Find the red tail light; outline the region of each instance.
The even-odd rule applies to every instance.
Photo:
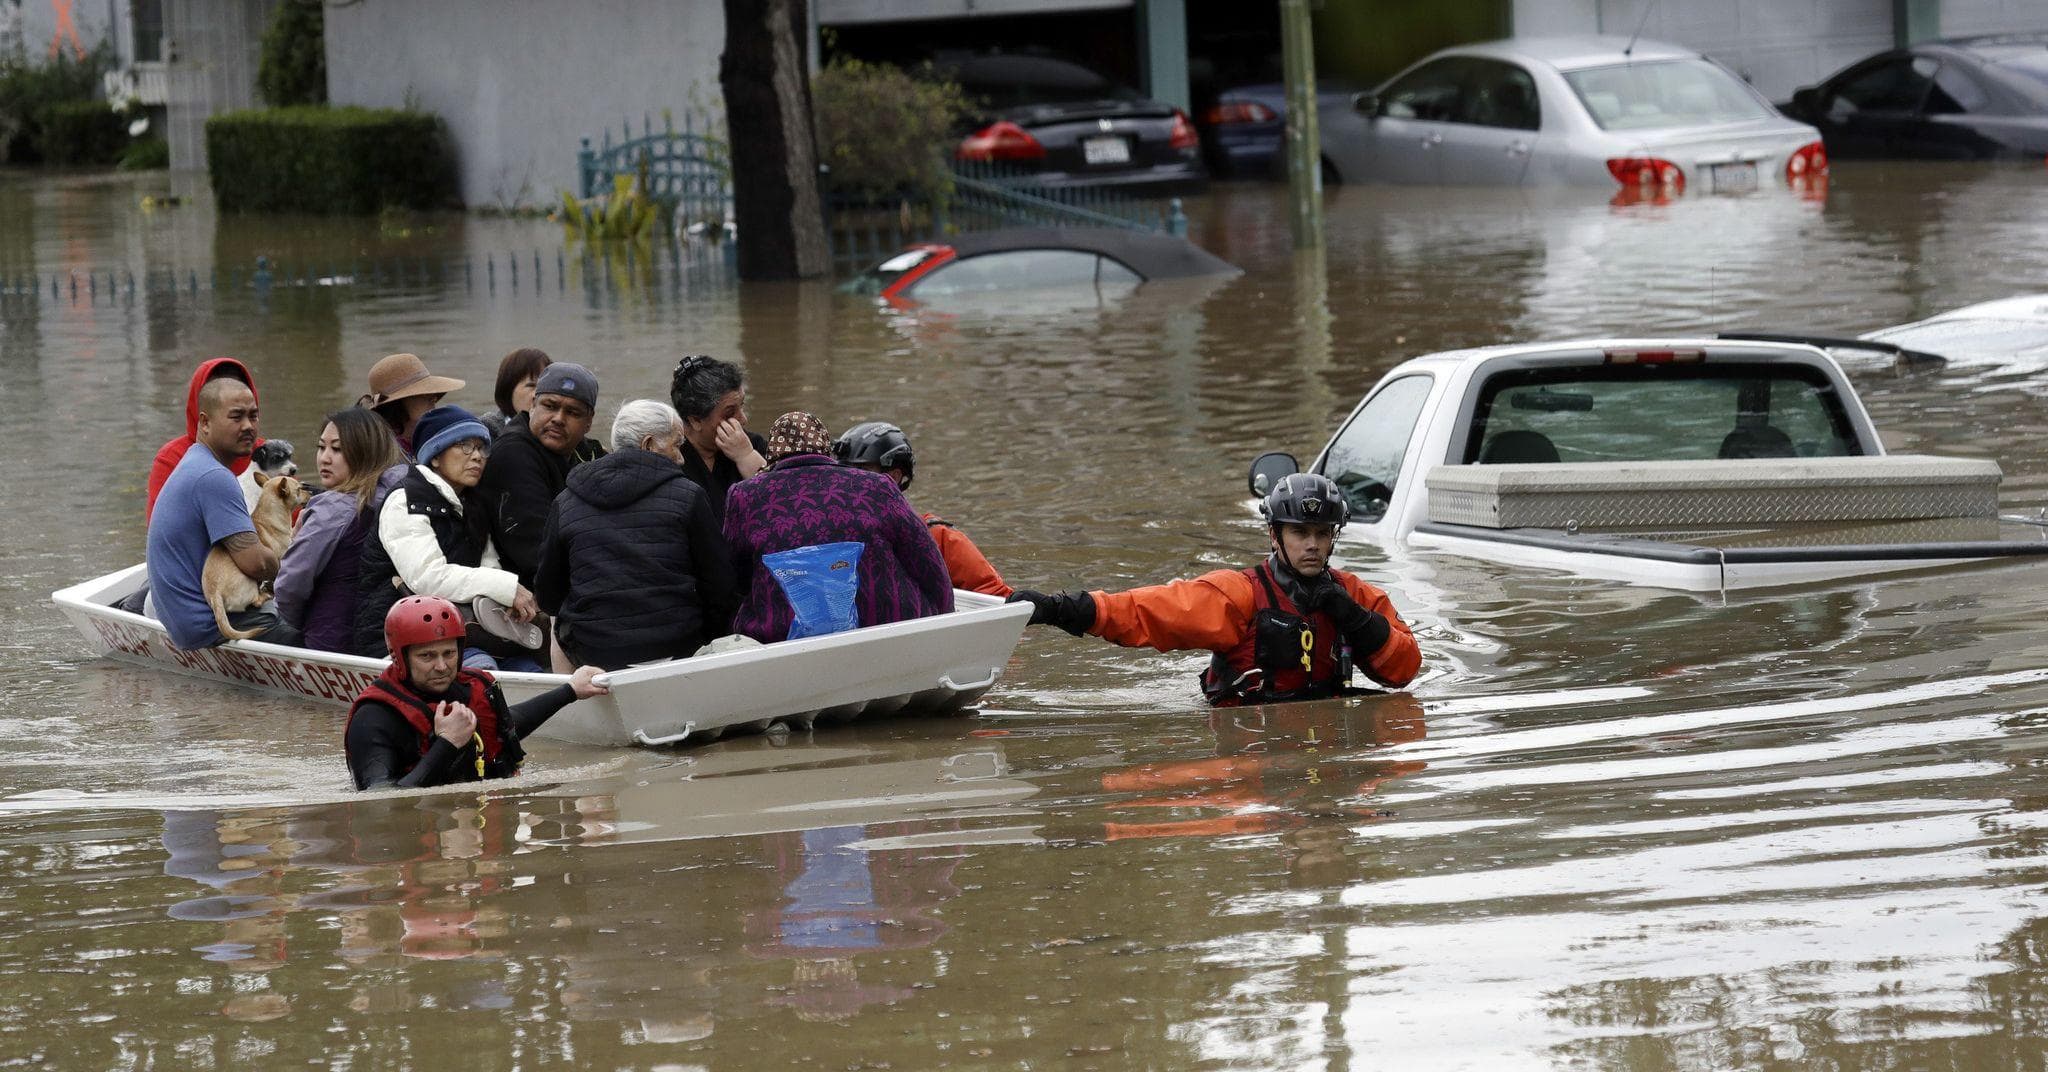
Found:
[[[1046,153],[1044,146],[1035,138],[1013,122],[1002,120],[991,124],[965,138],[956,149],[956,159],[972,161],[1019,161],[1043,159]]]
[[[1192,124],[1184,113],[1175,110],[1169,141],[1169,148],[1176,150],[1188,150],[1198,148],[1199,138]]]
[[[1232,102],[1215,105],[1205,111],[1205,125],[1216,126],[1240,123],[1270,122],[1277,118],[1277,113],[1265,105],[1255,102]]]
[[[1608,159],[1607,165],[1614,178],[1623,185],[1648,189],[1661,187],[1673,193],[1682,192],[1685,186],[1685,177],[1681,168],[1674,163],[1658,158],[1628,157]]]
[[[1826,176],[1829,171],[1829,163],[1824,144],[1818,140],[1802,146],[1792,153],[1787,162],[1785,175],[1786,181],[1792,182],[1811,177]]]

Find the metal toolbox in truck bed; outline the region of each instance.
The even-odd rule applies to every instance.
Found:
[[[2001,471],[1995,461],[1918,455],[1856,457],[1435,466],[1426,473],[1429,521],[1496,529],[1532,527],[1594,529],[1657,528],[1984,517],[1996,517]]]

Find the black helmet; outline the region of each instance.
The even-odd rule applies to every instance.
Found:
[[[868,421],[851,427],[835,440],[832,449],[833,457],[843,464],[874,464],[884,471],[901,469],[906,489],[914,472],[914,454],[908,439],[899,427],[882,421]]]
[[[1276,526],[1284,523],[1325,524],[1340,527],[1348,520],[1350,508],[1341,491],[1333,481],[1323,475],[1296,473],[1283,478],[1274,486],[1261,503],[1260,509],[1270,525]]]

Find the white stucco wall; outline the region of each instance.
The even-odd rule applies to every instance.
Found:
[[[1944,36],[1959,36],[1992,33],[2023,32],[2048,32],[2048,4],[2040,0],[1941,0],[1939,32]]]
[[[397,108],[410,99],[446,122],[457,154],[463,198],[471,207],[547,204],[576,186],[579,139],[613,131],[629,116],[637,132],[644,114],[659,127],[661,110],[697,107],[719,108],[718,61],[723,49],[724,26],[721,0],[581,0],[572,4],[534,0],[365,0],[326,9],[326,42],[330,98],[333,103]]]

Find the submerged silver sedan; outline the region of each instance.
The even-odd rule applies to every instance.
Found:
[[[1508,39],[1441,50],[1401,72],[1375,91],[1359,94],[1346,106],[1325,106],[1321,117],[1326,173],[1343,182],[1607,186],[1625,197],[1740,192],[1783,183],[1808,191],[1827,174],[1827,156],[1815,128],[1783,117],[1767,99],[1725,68],[1695,51],[1651,41],[1602,36]]]

